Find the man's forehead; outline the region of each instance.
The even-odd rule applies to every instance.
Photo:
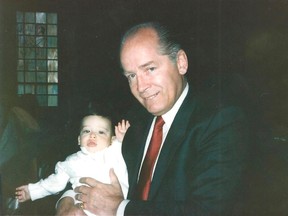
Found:
[[[157,34],[155,30],[151,28],[142,28],[138,30],[138,31],[131,35],[127,37],[127,38],[123,45],[122,50],[126,47],[129,47],[129,45],[134,44],[141,44],[146,42],[147,41],[154,41],[158,38]]]
[[[142,37],[141,35],[141,37],[133,39],[130,40],[126,42],[121,51],[120,56],[121,62],[121,64],[123,60],[128,60],[125,58],[129,57],[129,59],[135,57],[143,58],[149,53],[150,55],[153,51],[153,50],[159,54],[158,51],[158,44],[156,39],[152,37]]]

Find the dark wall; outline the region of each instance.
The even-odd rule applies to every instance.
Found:
[[[58,1],[38,0],[0,0],[0,91],[1,97],[9,97],[13,104],[16,97],[16,64],[15,11],[19,10],[30,11],[37,10],[58,12],[59,16],[59,107],[55,109],[41,109],[43,120],[58,125],[63,125],[79,114],[91,100],[110,100],[121,114],[126,112],[133,101],[126,81],[121,75],[118,54],[119,41],[122,33],[130,26],[143,21],[158,20],[165,23],[178,32],[178,36],[182,41],[189,58],[189,69],[188,77],[199,89],[214,86],[226,88],[232,93],[232,97],[242,99],[243,95],[259,107],[263,119],[273,130],[276,128],[287,133],[288,117],[288,90],[287,60],[288,56],[288,30],[287,26],[288,6],[288,1],[272,0],[193,0],[189,1],[185,0],[108,0],[104,1],[96,0],[62,0]]]
[[[287,1],[274,1],[264,0],[260,1],[220,0],[201,1],[167,0],[137,0],[109,0],[105,1],[95,0],[80,1],[80,0],[41,1],[23,0],[1,0],[1,38],[0,46],[1,94],[13,95],[16,90],[16,72],[15,27],[15,10],[38,10],[59,12],[59,51],[60,105],[58,110],[63,118],[70,118],[85,106],[88,100],[110,98],[120,107],[121,111],[126,109],[131,100],[128,87],[121,74],[118,57],[118,48],[120,37],[124,30],[136,23],[151,20],[159,20],[177,29],[189,56],[189,78],[198,85],[202,86],[211,75],[226,74],[235,74],[242,76],[246,85],[253,90],[252,94],[262,102],[268,103],[269,109],[281,109],[276,116],[271,116],[287,126],[287,118],[283,117],[284,111],[287,107],[287,55],[287,16],[288,8]]]

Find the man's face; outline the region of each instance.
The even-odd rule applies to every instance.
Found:
[[[120,57],[122,66],[124,70],[124,74],[128,79],[131,91],[136,98],[148,111],[154,115],[162,115],[171,109],[181,94],[185,85],[184,76],[187,70],[188,64],[186,55],[183,50],[179,51],[176,62],[175,63],[170,59],[168,55],[161,55],[158,50],[159,46],[157,36],[154,30],[147,28],[141,30],[126,41],[121,51]]]

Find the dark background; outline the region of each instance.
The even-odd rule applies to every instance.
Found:
[[[17,98],[17,86],[16,67],[17,51],[16,26],[16,11],[43,11],[58,12],[59,62],[59,108],[38,108],[36,117],[45,132],[44,137],[48,140],[43,146],[45,154],[44,158],[49,158],[53,162],[73,151],[77,148],[77,134],[74,129],[80,114],[87,106],[89,101],[109,101],[117,107],[116,111],[120,114],[124,114],[135,102],[130,93],[127,81],[122,77],[118,56],[119,43],[122,33],[131,25],[145,21],[157,20],[167,24],[173,29],[177,29],[177,35],[183,43],[183,47],[187,52],[189,60],[189,67],[188,78],[196,87],[200,91],[217,90],[217,97],[222,97],[222,91],[228,94],[230,98],[242,105],[265,126],[265,130],[260,131],[258,136],[268,137],[260,153],[265,153],[265,158],[261,160],[263,170],[267,175],[262,182],[263,187],[256,192],[264,199],[270,196],[270,200],[262,204],[261,215],[284,215],[284,206],[287,200],[287,179],[288,95],[288,0],[282,0],[170,0],[34,0],[0,0],[0,96],[9,99],[12,104]],[[264,192],[268,187],[273,191],[268,194]],[[49,153],[56,157],[48,157]]]
[[[266,0],[259,1],[237,0],[192,0],[188,1],[180,0],[107,0],[103,1],[93,0],[61,0],[57,1],[31,0],[0,0],[1,17],[0,48],[1,95],[8,95],[14,98],[16,91],[16,62],[15,11],[45,11],[58,12],[59,60],[59,105],[57,109],[43,110],[43,115],[52,111],[59,124],[59,118],[68,119],[82,107],[83,103],[92,99],[105,98],[113,99],[119,106],[125,110],[131,99],[127,83],[121,75],[118,57],[119,40],[122,34],[129,26],[143,21],[156,20],[169,24],[171,28],[176,28],[180,38],[189,57],[189,78],[198,86],[204,85],[209,77],[221,74],[243,78],[243,85],[247,85],[252,96],[261,103],[263,102],[271,118],[272,124],[279,124],[287,126],[287,90],[288,26],[287,20],[288,12],[288,1]]]

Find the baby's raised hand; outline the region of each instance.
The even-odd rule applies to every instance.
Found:
[[[116,137],[119,142],[122,142],[125,134],[127,130],[130,126],[130,125],[129,121],[125,120],[122,120],[120,123],[119,121],[117,126],[115,126],[115,133]]]
[[[24,185],[16,188],[15,196],[19,201],[20,202],[24,202],[30,199],[31,199],[31,197],[28,189],[28,185]]]

